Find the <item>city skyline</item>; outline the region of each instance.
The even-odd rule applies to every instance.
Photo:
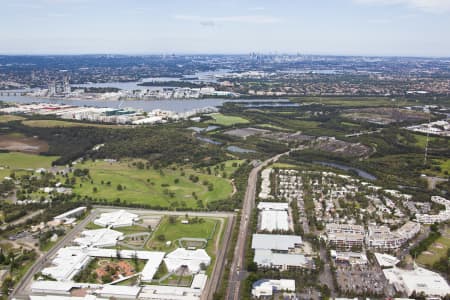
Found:
[[[450,41],[444,37],[450,35],[450,1],[442,0],[341,0],[337,1],[323,0],[312,3],[308,1],[212,1],[198,0],[187,3],[177,0],[163,2],[131,1],[126,2],[98,0],[94,1],[78,0],[21,0],[17,1],[3,1],[0,17],[0,26],[7,29],[0,32],[0,54],[98,54],[102,53],[121,54],[199,53],[238,54],[253,52],[266,53],[289,53],[337,55],[411,56],[450,57]]]

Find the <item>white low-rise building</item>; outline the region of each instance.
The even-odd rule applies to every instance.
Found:
[[[296,290],[295,284],[295,280],[287,279],[274,280],[270,279],[263,279],[257,281],[253,283],[252,288],[252,295],[257,298],[264,297],[270,297],[276,292],[295,292]]]
[[[52,265],[43,269],[42,274],[49,276],[58,281],[66,282],[71,280],[78,273],[94,258],[115,258],[130,259],[135,258],[147,261],[140,275],[142,281],[151,281],[159,266],[163,260],[165,252],[149,251],[123,250],[95,248],[69,247],[60,248],[52,262]]]
[[[197,273],[201,270],[202,264],[206,267],[210,265],[211,259],[204,249],[188,250],[184,248],[179,248],[166,255],[164,259],[167,268],[170,272],[174,272],[181,267],[187,267],[191,273]]]
[[[132,226],[135,222],[139,220],[139,216],[136,214],[130,213],[124,210],[118,210],[120,211],[116,211],[108,213],[102,213],[99,218],[97,218],[94,222],[94,224],[104,227],[109,227],[113,228],[122,227]]]
[[[313,267],[313,263],[311,259],[306,257],[302,254],[298,254],[303,244],[301,236],[289,235],[263,234],[253,234],[252,243],[252,248],[255,252],[254,261],[259,267],[280,269],[281,270],[285,270],[301,268],[309,268]]]
[[[264,210],[260,212],[261,219],[260,217],[260,230],[272,232],[273,231],[289,231],[289,219],[288,212],[283,210]]]
[[[69,219],[71,220],[72,218],[77,217],[81,215],[85,212],[87,208],[83,206],[84,207],[79,207],[71,210],[59,215],[54,217],[54,220],[64,222]]]
[[[450,294],[450,288],[446,280],[439,274],[423,268],[417,267],[413,270],[405,270],[396,267],[383,270],[385,276],[391,284],[393,284],[397,291],[403,292],[410,296],[414,291],[419,294],[423,292],[426,296],[434,296],[443,297]]]
[[[352,265],[366,265],[368,262],[367,256],[363,253],[355,252],[345,252],[333,250],[331,250],[330,253],[333,260],[338,263],[346,263]]]
[[[107,228],[103,228],[99,229],[82,231],[81,236],[75,239],[74,242],[82,247],[111,247],[116,246],[118,240],[123,237],[123,233]]]
[[[394,256],[387,254],[383,253],[376,253],[374,254],[378,263],[381,267],[394,267],[401,261],[398,259]]]
[[[273,170],[274,169],[268,168],[266,169],[264,169],[261,173],[261,180],[262,178],[261,185],[261,190],[258,196],[259,196],[260,199],[264,199],[264,200],[272,198],[271,193],[271,184],[270,177]]]

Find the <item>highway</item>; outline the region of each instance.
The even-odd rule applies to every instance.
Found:
[[[226,299],[231,300],[239,300],[239,297],[241,281],[245,279],[246,271],[242,270],[245,259],[246,242],[249,234],[249,224],[251,216],[251,213],[255,205],[256,191],[256,187],[258,180],[258,175],[260,171],[270,163],[277,161],[282,156],[290,153],[293,150],[277,155],[265,161],[253,168],[249,175],[247,187],[244,198],[241,214],[240,227],[233,259],[230,270],[229,284],[227,290]]]
[[[98,213],[99,212],[95,210],[81,221],[67,234],[52,247],[49,251],[39,258],[36,261],[30,268],[18,284],[11,295],[10,295],[9,299],[28,299],[29,291],[30,287],[34,274],[40,271],[45,265],[58,251],[58,250],[72,242],[78,233],[89,223],[94,220]]]

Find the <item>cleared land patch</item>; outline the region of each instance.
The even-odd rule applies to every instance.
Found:
[[[0,135],[0,150],[23,152],[30,153],[39,153],[48,151],[49,146],[46,142],[38,139],[39,138],[27,137],[14,134],[9,134],[7,135]]]
[[[428,119],[429,114],[412,110],[391,108],[365,108],[361,109],[353,109],[345,111],[341,116],[348,118],[354,121],[360,121],[372,123],[385,125],[397,122],[412,121],[419,121]]]

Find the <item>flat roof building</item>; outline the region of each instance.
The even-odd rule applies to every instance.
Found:
[[[252,249],[260,249],[273,250],[277,251],[288,252],[301,247],[303,243],[301,236],[291,235],[264,234],[253,234],[252,241]]]
[[[312,260],[297,252],[303,244],[301,236],[289,235],[263,234],[253,234],[252,243],[252,248],[255,252],[254,261],[258,266],[268,268],[273,268],[285,270],[300,268],[310,268],[314,266]]]
[[[166,255],[164,259],[167,268],[171,273],[177,270],[181,267],[187,267],[191,273],[198,273],[201,269],[201,265],[209,266],[211,262],[211,259],[204,249],[188,250],[184,248],[179,248]]]
[[[420,224],[415,222],[408,221],[401,227],[396,230],[391,232],[389,228],[385,226],[376,226],[372,225],[368,227],[367,246],[371,248],[388,250],[391,249],[397,249],[406,243],[416,235],[420,232]]]
[[[287,211],[289,207],[288,203],[286,202],[259,202],[257,207],[259,211],[260,210],[274,210]]]
[[[395,267],[388,269],[384,269],[383,272],[385,276],[391,284],[393,284],[397,291],[404,292],[409,296],[415,291],[417,293],[423,293],[428,296],[434,296],[443,297],[450,294],[450,288],[446,280],[439,274],[423,268],[417,267],[413,270],[405,270]]]
[[[116,246],[118,240],[123,237],[123,233],[107,228],[101,228],[103,229],[87,230],[82,232],[80,237],[76,238],[74,242],[82,247],[111,247]]]
[[[121,258],[126,259],[136,258],[142,260],[146,260],[146,264],[141,272],[141,281],[151,281],[159,266],[163,260],[165,252],[147,251],[123,250],[95,248],[69,247],[59,249],[56,256],[52,261],[52,265],[43,269],[42,274],[49,276],[58,281],[70,281],[78,273],[94,258],[117,258],[119,254]]]
[[[118,210],[120,211],[116,211],[108,213],[102,213],[99,218],[97,218],[94,222],[94,224],[104,227],[109,227],[113,228],[122,227],[132,226],[135,222],[139,220],[139,216],[136,214],[130,213],[124,210]]]
[[[260,212],[260,230],[272,232],[273,231],[289,231],[289,217],[287,211],[283,210],[264,210]]]
[[[54,220],[63,221],[82,215],[86,210],[88,208],[84,207],[80,207],[73,209],[64,213],[54,217]]]
[[[252,295],[257,298],[264,297],[272,297],[273,293],[280,291],[291,292],[295,292],[296,288],[295,287],[295,280],[287,279],[274,280],[272,279],[262,279],[253,283],[252,288]]]

